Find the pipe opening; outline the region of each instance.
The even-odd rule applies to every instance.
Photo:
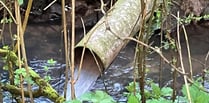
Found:
[[[101,74],[104,70],[104,67],[101,61],[97,55],[89,50],[90,49],[85,48],[85,52],[84,54],[82,66],[79,73],[79,67],[81,62],[81,58],[83,49],[83,47],[77,47],[75,50],[75,68],[74,79],[78,79],[77,80],[74,86],[75,90],[75,93],[76,97],[80,97],[83,94],[90,89],[90,87],[94,84],[97,79]],[[70,88],[71,86],[70,82],[68,82],[67,96],[68,98],[66,99],[69,99],[71,94]]]

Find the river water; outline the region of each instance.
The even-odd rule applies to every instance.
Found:
[[[29,25],[26,32],[25,36],[25,40],[28,60],[30,66],[42,77],[48,74],[51,75],[52,80],[50,82],[54,88],[59,92],[57,93],[63,94],[64,80],[65,82],[64,70],[65,68],[63,47],[63,36],[60,32],[61,30],[60,26],[56,25],[51,26],[51,25],[44,24],[42,25]],[[119,54],[107,70],[105,70],[103,75],[100,77],[98,79],[95,83],[89,90],[107,90],[108,94],[110,94],[117,101],[122,102],[127,101],[123,94],[125,90],[125,86],[127,86],[129,82],[133,81],[133,65],[132,67],[133,62],[135,47],[136,43],[130,42]],[[192,25],[187,27],[189,38],[191,53],[193,60],[192,62],[194,75],[201,74],[204,67],[201,63],[209,63],[209,59],[205,61],[205,58],[209,50],[209,33],[207,32],[207,28]],[[158,75],[160,64],[160,57],[155,53],[151,53],[146,59],[146,67],[150,70],[147,74],[147,78],[151,78],[155,81],[159,80],[158,79]],[[162,78],[163,85],[169,85],[169,81],[172,81],[171,74],[171,67],[164,63],[163,65],[162,72],[163,75]],[[182,52],[185,63],[185,67],[188,71],[189,66],[187,61],[188,59],[186,49],[185,42],[182,38]],[[43,97],[41,97],[36,99],[35,103],[51,103],[51,101]],[[8,92],[4,92],[4,101],[9,103],[13,101],[11,101],[11,97]],[[57,61],[55,65],[51,66],[48,65],[46,61],[52,58]],[[170,59],[171,57],[171,52],[168,50],[164,50],[163,54]],[[83,31],[82,29],[78,29],[76,34],[78,38],[82,37]],[[2,80],[6,81],[8,78],[6,72],[1,72]],[[50,69],[46,72],[43,68],[47,65]],[[179,77],[179,87],[182,83],[182,81]],[[7,45],[9,40],[5,39]],[[158,37],[154,39],[159,39]],[[158,40],[154,41],[157,42]]]

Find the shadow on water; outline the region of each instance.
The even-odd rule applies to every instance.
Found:
[[[65,66],[64,62],[63,41],[62,34],[58,31],[61,31],[61,27],[57,25],[51,26],[47,25],[29,25],[26,32],[25,36],[25,40],[27,52],[27,56],[29,61],[29,65],[39,74],[43,77],[47,74],[43,69],[47,65],[47,60],[52,58],[58,62],[53,66],[49,66],[49,70],[47,73],[51,75],[52,79],[50,82],[52,85],[59,93],[61,95],[63,94],[63,90],[65,78],[64,73]],[[96,80],[95,77],[86,77],[82,75],[80,76],[81,82],[88,80],[92,81],[92,80],[97,82],[92,86],[90,90],[97,90],[95,89],[106,90],[112,96],[113,96],[115,100],[122,102],[127,101],[123,94],[126,85],[133,80],[133,70],[132,63],[134,56],[135,42],[130,42],[119,54],[108,69],[106,70],[100,78]],[[209,35],[206,28],[198,27],[193,26],[195,25],[191,25],[187,27],[188,32],[191,51],[191,54],[194,59],[193,62],[193,70],[195,75],[201,73],[203,69],[203,65],[199,62],[204,62],[205,57],[209,49]],[[160,64],[159,60],[160,60],[158,55],[154,53],[155,54],[148,55],[148,58],[146,60],[146,66],[149,70],[147,77],[155,80],[156,82],[158,79],[158,70]],[[94,63],[93,59],[89,59],[91,55],[86,55],[85,59],[90,60],[90,61],[84,63],[86,67],[93,67],[93,70],[83,70],[83,74],[90,73],[87,75],[97,76],[101,73],[95,69],[97,69]],[[164,63],[163,68],[163,84],[166,86],[171,79],[171,67]],[[182,40],[183,55],[184,61],[188,59],[185,47],[185,41]],[[36,102],[40,102],[51,103],[51,101],[43,97],[39,97],[41,98],[36,99]],[[1,74],[3,81],[8,79],[6,71]],[[83,32],[80,28],[76,34],[76,36],[82,37]],[[89,84],[84,84],[81,86],[76,88],[82,92],[83,88]],[[171,54],[169,51],[164,51],[164,55],[169,58]],[[5,96],[4,100],[9,102],[11,98],[7,96]],[[188,62],[185,62],[185,68],[188,70]],[[205,62],[209,63],[209,59]],[[180,84],[182,83],[180,79]],[[5,95],[9,93],[5,93]]]

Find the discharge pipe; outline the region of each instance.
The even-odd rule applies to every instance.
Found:
[[[128,42],[129,41],[122,38],[131,37],[139,31],[141,18],[141,0],[118,0],[113,7],[110,8],[98,22],[84,37],[76,46],[76,50],[75,48],[76,54],[76,67],[78,68],[80,63],[80,59],[82,54],[83,49],[85,48],[85,50],[82,68],[81,69],[79,74],[77,68],[75,74],[75,79],[78,75],[79,77],[74,86],[75,86],[75,93],[77,97],[78,97],[87,91],[102,73],[102,72],[108,68],[108,67],[112,62],[120,51]],[[147,17],[145,18],[149,18],[149,14],[153,5],[153,0],[146,0],[145,4]],[[70,93],[71,95],[70,86],[70,82],[69,82],[67,94],[67,99],[70,99]]]

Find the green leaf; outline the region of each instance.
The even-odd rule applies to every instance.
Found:
[[[47,63],[50,65],[55,65],[56,61],[52,59],[48,59],[50,60],[47,60]]]
[[[5,50],[9,50],[9,46],[3,46],[4,51]]]
[[[49,69],[49,67],[45,66],[43,66],[45,71],[48,71]]]
[[[26,77],[24,78],[27,83],[30,84],[35,84],[31,77]]]
[[[129,92],[133,92],[139,90],[139,86],[138,83],[134,82],[130,82],[132,83],[129,83],[129,85],[125,87],[128,91]]]
[[[8,68],[8,65],[4,65],[3,68],[3,70],[8,70],[9,66]]]
[[[168,50],[170,46],[170,45],[168,41],[164,42],[166,41],[162,41],[163,45],[163,48],[166,50]]]
[[[193,103],[209,103],[209,99],[207,98],[209,98],[209,94],[205,92],[204,92],[201,90],[199,89],[203,86],[199,83],[197,82],[196,81],[193,85],[189,86],[189,90],[192,102]],[[186,91],[186,87],[184,84],[182,91],[182,92],[184,96],[188,97],[188,95]]]
[[[132,93],[128,96],[128,102],[126,103],[140,103],[139,99]]]
[[[20,79],[19,78],[15,78],[14,80],[14,84],[17,85],[21,84],[20,83]]]
[[[177,98],[174,103],[189,103],[186,97],[179,96],[175,97]]]
[[[169,87],[163,87],[161,90],[161,95],[164,96],[172,96],[172,92],[173,90]]]
[[[90,92],[86,93],[82,96],[80,98],[81,101],[90,101],[94,103],[115,103],[114,99],[105,92],[101,91],[97,91],[93,92]]]
[[[23,0],[18,0],[19,5],[22,5],[23,4]]]
[[[174,103],[170,100],[167,100],[163,98],[158,98],[160,99],[150,99],[145,102],[147,103]]]
[[[82,103],[82,102],[76,99],[77,100],[72,100],[64,102],[65,103]]]
[[[44,79],[47,81],[50,81],[51,80],[51,76],[50,75],[46,75],[45,77],[44,75]]]
[[[154,98],[159,98],[161,95],[161,91],[159,87],[160,86],[155,85],[157,84],[151,83],[151,86]]]

